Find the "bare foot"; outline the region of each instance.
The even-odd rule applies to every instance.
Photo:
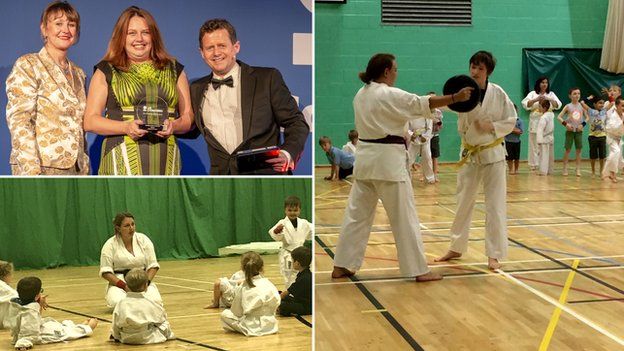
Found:
[[[96,328],[98,324],[98,320],[95,318],[90,318],[83,323],[90,326],[92,330]]]
[[[460,253],[449,250],[445,255],[434,259],[434,262],[441,262],[448,261],[452,259],[458,258],[462,256],[462,254]]]
[[[496,270],[502,267],[501,266],[501,265],[497,259],[489,257],[488,260],[488,268],[491,270]]]
[[[353,276],[355,273],[343,267],[339,267],[335,266],[334,268],[331,276],[333,279],[347,277]]]
[[[443,276],[437,273],[431,272],[431,271],[427,273],[419,276],[416,276],[416,279],[415,277],[416,282],[422,282],[435,281],[443,279]]]
[[[202,308],[206,309],[210,309],[219,308],[219,305],[220,304],[212,302],[214,303],[207,305]]]

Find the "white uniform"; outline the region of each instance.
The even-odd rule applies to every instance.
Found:
[[[100,268],[99,275],[109,272],[114,274],[117,278],[125,281],[123,274],[116,272],[138,268],[143,269],[146,271],[152,268],[159,268],[153,244],[149,238],[144,234],[135,232],[133,236],[133,246],[134,256],[126,249],[120,236],[116,235],[108,239],[101,250]],[[106,288],[106,300],[108,307],[114,308],[116,304],[126,296],[125,291],[109,283]],[[151,282],[146,292],[146,297],[162,305],[162,299],[155,283]]]
[[[537,124],[541,115],[539,102],[535,102],[532,106],[528,106],[528,101],[535,99],[540,95],[534,91],[531,91],[521,102],[524,109],[528,111],[531,111],[529,117],[529,142],[528,163],[530,167],[537,168],[539,164],[539,146],[536,137]],[[561,107],[561,103],[555,93],[551,91],[544,96],[550,101],[551,105],[550,111],[559,109]]]
[[[554,116],[553,112],[545,112],[540,118],[536,130],[536,139],[539,146],[539,156],[538,169],[541,175],[553,174],[554,170]]]
[[[456,215],[451,228],[451,251],[462,253],[467,252],[470,225],[476,196],[479,185],[483,181],[486,212],[486,253],[488,257],[499,259],[505,258],[507,253],[506,200],[506,181],[505,148],[502,143],[474,153],[468,157],[468,162],[459,170],[457,184],[457,206]],[[459,113],[458,122],[458,130],[463,143],[473,146],[482,146],[490,144],[510,133],[514,128],[517,117],[513,104],[501,87],[492,83],[488,83],[483,102],[470,112],[466,113]],[[493,122],[494,131],[486,133],[478,129],[475,124],[476,120]],[[462,146],[462,153],[467,149]]]
[[[50,317],[42,318],[40,312],[40,307],[39,303],[35,302],[22,306],[15,302],[11,302],[16,313],[15,318],[16,323],[12,330],[13,342],[16,348],[30,348],[37,344],[43,344],[54,343],[76,339],[91,335],[93,331],[90,326],[83,324],[75,324],[69,320],[64,321],[60,323]]]
[[[175,337],[168,322],[166,313],[163,306],[146,297],[143,292],[128,292],[126,297],[120,301],[116,306],[113,313],[112,330],[112,336],[117,340],[125,344],[138,344],[136,345],[159,343],[174,339]]]
[[[245,280],[245,276],[243,271],[239,270],[232,275],[229,279],[225,277],[219,278],[220,283],[219,287],[221,294],[219,301],[219,307],[224,308],[230,308],[232,304],[234,298],[234,294],[237,286],[239,286],[241,282]]]
[[[17,291],[12,288],[7,284],[4,281],[0,280],[0,329],[11,329],[15,323],[14,318],[10,318],[11,314],[14,317],[14,313],[10,313],[11,305],[11,299],[19,297]]]
[[[403,275],[418,276],[429,272],[422,242],[409,171],[408,154],[404,144],[385,144],[366,142],[361,139],[380,139],[389,135],[403,136],[406,124],[410,120],[422,117],[433,118],[429,106],[429,96],[422,97],[382,83],[371,82],[359,90],[354,99],[355,125],[360,135],[356,156],[357,161],[354,166],[354,179],[343,221],[334,261],[334,265],[356,271],[361,267],[379,198],[381,199],[389,219],[395,239],[400,268]]]
[[[280,272],[284,278],[285,282],[285,290],[295,281],[297,273],[292,267],[292,260],[291,253],[294,249],[303,245],[305,241],[310,239],[312,229],[312,225],[306,220],[301,218],[297,218],[297,228],[295,228],[289,218],[285,217],[276,223],[269,231],[269,235],[276,241],[282,242],[282,248],[280,249],[279,256]],[[283,230],[278,234],[274,233],[275,228],[281,224],[284,226]]]
[[[430,142],[431,142],[433,126],[433,119],[429,118],[421,118],[408,121],[408,135],[409,141],[414,133],[425,138],[425,142],[422,142],[418,136],[412,141],[410,141],[408,149],[410,164],[416,163],[416,157],[420,154],[420,162],[422,171],[425,178],[428,183],[432,183],[435,182],[435,176],[433,172],[432,160]]]
[[[247,336],[259,336],[277,333],[278,329],[278,322],[275,316],[276,312],[281,300],[278,292],[275,286],[267,279],[259,275],[253,278],[253,283],[256,287],[251,287],[245,282],[236,288],[235,296],[230,309],[224,310],[221,315],[221,321],[224,329],[241,333]]]
[[[354,155],[356,151],[356,145],[355,145],[350,141],[343,145],[342,150],[347,153],[352,154]]]
[[[622,143],[621,139],[624,134],[624,127],[622,119],[617,113],[616,110],[610,110],[607,117],[605,129],[607,136],[607,144],[609,148],[609,152],[603,170],[602,176],[606,177],[610,175],[610,172],[615,172],[616,175],[623,167],[622,154]]]

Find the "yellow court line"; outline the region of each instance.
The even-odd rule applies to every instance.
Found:
[[[387,309],[376,309],[372,310],[362,310],[361,313],[376,313],[387,312]]]
[[[539,351],[546,351],[548,348],[556,327],[558,323],[562,310],[557,306],[553,312],[548,326],[540,345]],[[577,269],[580,261],[579,259],[574,260],[572,265],[573,269],[569,273],[563,289],[560,296],[559,301],[560,304],[565,304],[566,302],[568,293],[570,289]]]

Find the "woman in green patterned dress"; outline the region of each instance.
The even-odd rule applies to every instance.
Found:
[[[84,121],[85,130],[106,136],[102,146],[102,154],[98,174],[103,175],[179,175],[181,168],[180,155],[176,139],[173,134],[184,134],[192,128],[193,115],[191,106],[188,81],[182,65],[175,60],[167,53],[154,18],[148,11],[132,6],[123,12],[115,25],[106,55],[95,67],[89,90]],[[149,123],[157,127],[148,130],[145,123],[147,116],[157,119],[154,123]]]

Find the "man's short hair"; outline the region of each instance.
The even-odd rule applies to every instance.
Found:
[[[297,208],[301,208],[301,200],[296,196],[289,196],[285,199],[284,204],[284,208],[291,208],[295,207]]]
[[[319,145],[321,145],[321,146],[328,143],[331,144],[331,139],[327,136],[321,136],[319,139]]]
[[[469,63],[475,65],[484,64],[487,70],[487,74],[490,75],[494,71],[496,64],[496,60],[491,52],[481,50],[474,54],[470,59]]]
[[[293,261],[297,261],[304,268],[309,268],[311,261],[312,256],[311,251],[308,247],[301,246],[296,248],[291,252],[291,256],[293,260]]]
[[[213,32],[220,29],[225,29],[228,33],[232,44],[235,44],[237,41],[237,36],[236,31],[233,25],[229,23],[226,19],[214,18],[216,19],[211,19],[206,21],[201,27],[199,33],[199,48],[202,48],[202,40],[205,34]]]
[[[125,280],[128,287],[132,292],[143,292],[147,283],[149,281],[147,273],[143,269],[135,268],[129,271],[125,276]]]
[[[551,104],[549,100],[548,100],[545,99],[540,102],[540,105],[543,109],[548,110],[550,108]]]
[[[34,302],[36,297],[41,291],[42,283],[40,279],[36,277],[25,277],[20,280],[17,285],[17,291],[22,304],[28,304]]]

